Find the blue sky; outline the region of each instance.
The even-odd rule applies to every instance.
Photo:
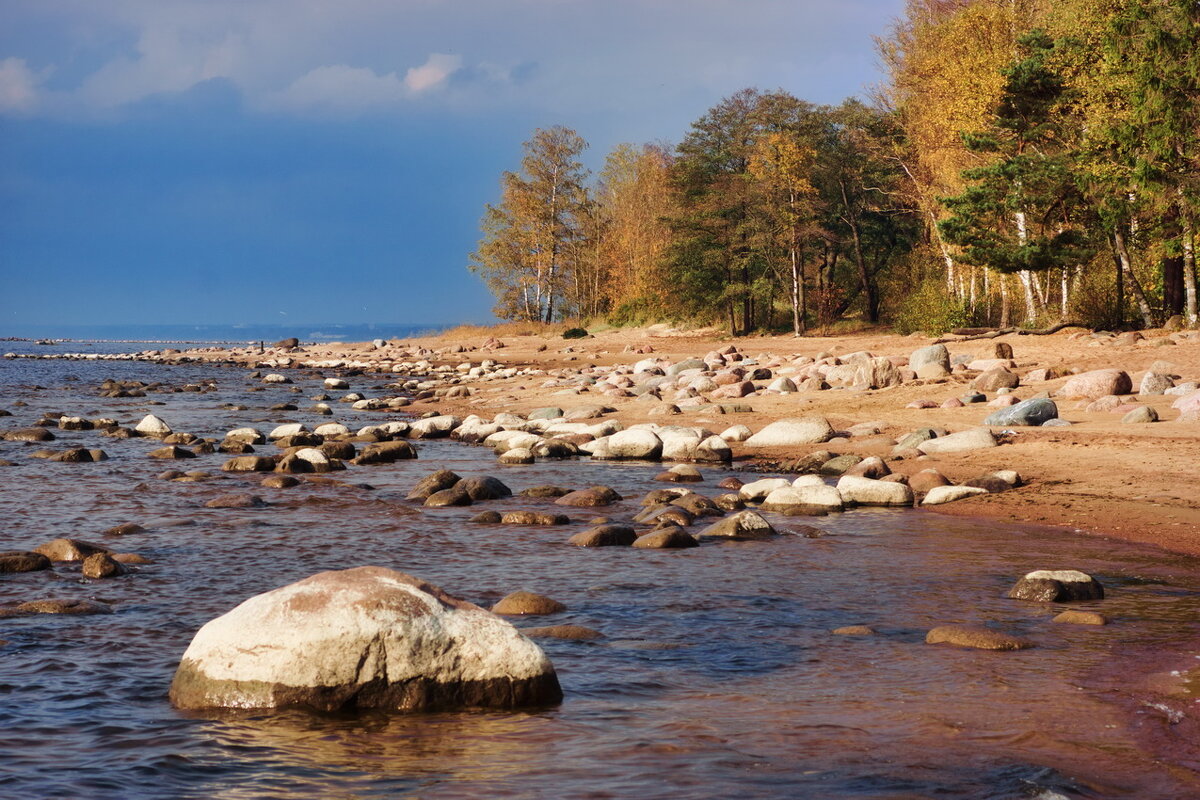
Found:
[[[406,322],[417,324],[490,320],[491,297],[466,267],[484,204],[497,198],[499,173],[518,166],[521,144],[535,128],[563,123],[590,141],[589,165],[596,169],[617,142],[679,141],[691,122],[722,98],[743,87],[782,88],[812,102],[835,103],[880,81],[872,41],[903,8],[901,0],[244,0],[5,0],[0,7],[0,336],[30,324]]]

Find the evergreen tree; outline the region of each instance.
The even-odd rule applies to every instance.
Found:
[[[1034,274],[1079,263],[1090,256],[1090,247],[1081,225],[1082,196],[1073,174],[1072,154],[1058,107],[1063,100],[1064,84],[1048,63],[1055,45],[1043,31],[1036,30],[1019,39],[1020,59],[1004,70],[1005,86],[992,124],[985,130],[963,136],[969,151],[991,159],[989,163],[963,171],[963,178],[971,183],[960,195],[942,200],[952,214],[938,225],[945,239],[961,248],[961,259],[966,263],[984,265],[1006,273],[1019,273],[1025,288],[1027,321],[1032,322],[1037,312]]]

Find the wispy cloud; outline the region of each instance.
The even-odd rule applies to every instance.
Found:
[[[38,84],[41,78],[34,73],[23,59],[10,57],[0,61],[0,112],[15,112],[19,113],[33,111],[37,104]]]
[[[461,56],[433,53],[428,58],[426,62],[420,66],[409,69],[406,74],[404,82],[409,89],[416,93],[422,93],[444,85],[448,79],[462,68],[463,61]]]

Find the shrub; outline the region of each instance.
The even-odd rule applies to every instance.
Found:
[[[966,327],[970,322],[970,312],[964,304],[947,295],[941,281],[933,280],[924,282],[898,305],[893,320],[893,325],[898,333],[905,335],[916,332],[923,332],[931,334],[940,334],[957,327]]]
[[[588,337],[587,329],[576,327],[568,329],[562,333],[562,339],[580,339]]]

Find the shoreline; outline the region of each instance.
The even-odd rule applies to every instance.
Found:
[[[878,389],[837,388],[781,394],[764,391],[769,382],[817,355],[847,356],[864,351],[900,363],[933,339],[873,333],[824,337],[780,336],[726,339],[713,332],[654,327],[603,331],[586,339],[564,340],[557,336],[520,335],[482,336],[477,330],[387,341],[381,349],[371,342],[313,344],[293,349],[248,347],[147,351],[115,357],[103,354],[41,353],[27,357],[128,359],[168,363],[210,363],[257,369],[363,370],[422,376],[424,386],[404,412],[491,416],[503,412],[525,413],[548,405],[570,410],[599,404],[615,410],[605,417],[629,425],[647,422],[704,427],[718,434],[732,425],[745,425],[755,432],[783,417],[825,416],[838,432],[865,423],[877,431],[821,444],[755,448],[732,442],[734,463],[754,470],[822,451],[883,459],[892,472],[908,475],[934,467],[956,484],[996,470],[1017,470],[1024,486],[925,508],[943,514],[1045,526],[1200,556],[1200,471],[1200,421],[1179,422],[1173,395],[1136,395],[1143,374],[1170,368],[1176,384],[1200,379],[1200,332],[1146,331],[1139,335],[1105,336],[1070,328],[1048,336],[1007,335],[990,340],[947,342],[950,356],[993,357],[998,342],[1012,347],[1011,370],[1021,381],[1010,393],[1021,400],[1049,391],[1070,428],[1007,427],[1001,446],[941,455],[892,454],[894,440],[922,426],[956,432],[979,426],[994,409],[983,403],[941,409],[941,403],[969,391],[983,371],[957,366],[945,377],[906,380]],[[651,358],[675,363],[730,346],[771,373],[743,397],[719,397],[723,387],[683,399],[673,387],[660,396],[582,382]],[[1121,423],[1122,413],[1096,410],[1090,401],[1054,398],[1073,372],[1122,369],[1132,378],[1132,392],[1122,394],[1123,405],[1152,407],[1161,421],[1147,424]],[[1038,382],[1037,370],[1055,370],[1063,376]],[[911,409],[921,399],[940,407]],[[687,404],[712,401],[692,410]]]

